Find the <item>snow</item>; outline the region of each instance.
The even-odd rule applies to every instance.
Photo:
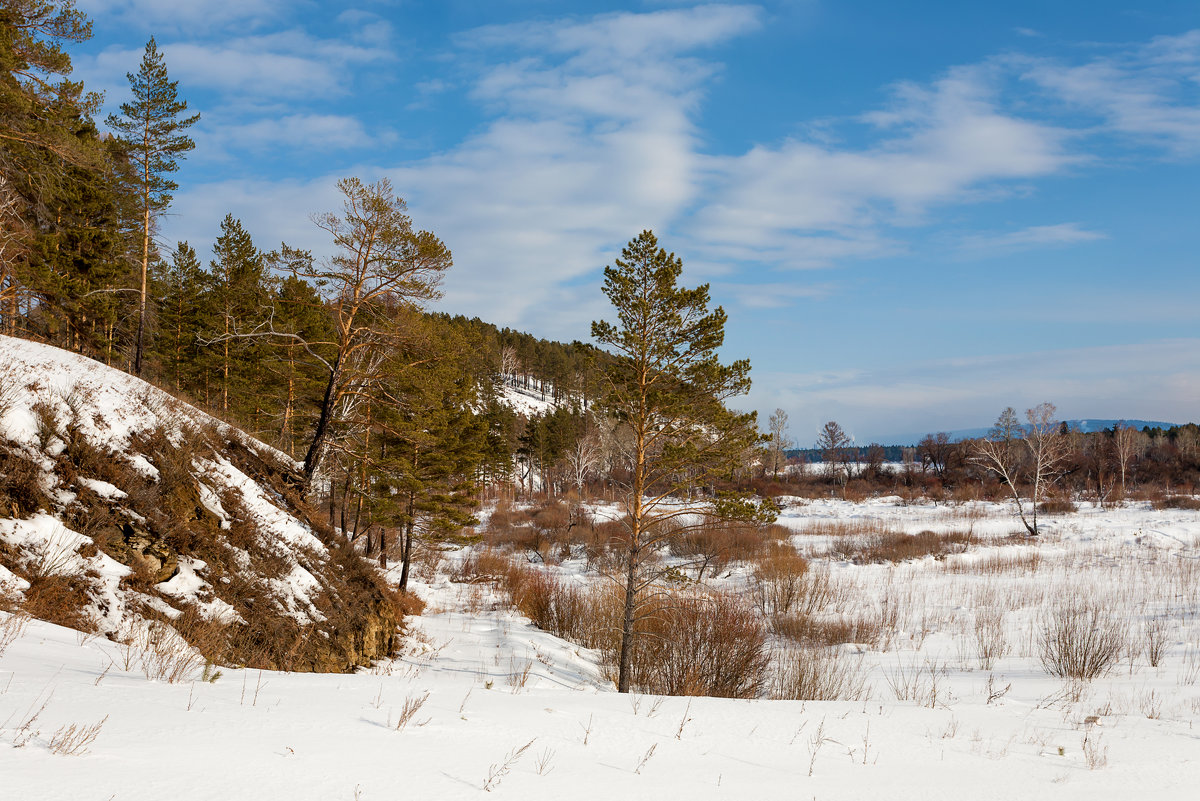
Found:
[[[88,489],[103,498],[119,500],[128,497],[126,493],[110,483],[101,480],[83,477],[77,477],[76,482],[82,487]]]
[[[552,401],[544,399],[545,394],[539,391],[519,389],[508,384],[498,386],[498,400],[503,404],[508,406],[519,414],[531,417],[543,415],[553,411],[556,407]]]
[[[539,631],[502,604],[489,586],[451,583],[442,570],[425,576],[416,587],[428,603],[400,657],[355,675],[288,674],[224,669],[217,682],[158,683],[123,667],[118,645],[36,621],[0,658],[0,770],[14,798],[238,798],[250,795],[295,799],[430,797],[595,798],[1043,799],[1192,798],[1200,776],[1195,726],[1200,713],[1200,629],[1195,622],[1196,586],[1170,566],[1197,557],[1200,515],[1135,506],[1051,518],[1052,533],[1038,547],[1045,560],[1065,560],[1035,577],[951,574],[932,559],[895,566],[833,566],[871,604],[884,592],[906,607],[889,650],[864,654],[871,692],[868,700],[832,702],[663,698],[616,695],[594,653]],[[986,671],[977,667],[966,621],[982,595],[1029,590],[1033,582],[1050,594],[1068,587],[1102,593],[1128,611],[1162,609],[1163,599],[1181,592],[1192,616],[1173,620],[1172,639],[1158,668],[1136,655],[1071,698],[1020,639],[1022,616],[1010,614],[1012,652]],[[955,525],[1005,535],[1014,523],[1004,506],[898,506],[892,498],[855,505],[839,501],[790,502],[782,521],[799,532],[814,520],[879,521],[905,531]],[[888,682],[932,664],[944,671],[935,705],[897,700]],[[61,725],[96,723],[108,716],[85,756],[51,754],[48,741]],[[23,719],[49,697],[33,738],[21,748],[11,747]],[[532,743],[487,792],[488,774],[527,743]],[[429,695],[404,729],[397,730],[401,709]],[[918,632],[912,622],[924,617],[933,632]],[[1148,586],[1157,576],[1175,588]],[[175,578],[174,587],[189,592],[186,579]]]

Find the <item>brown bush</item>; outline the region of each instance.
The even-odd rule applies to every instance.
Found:
[[[1054,497],[1046,499],[1039,504],[1038,509],[1039,513],[1046,514],[1070,514],[1079,511],[1077,506],[1071,499],[1064,497]]]
[[[696,695],[741,698],[757,697],[766,679],[770,661],[766,629],[759,614],[735,596],[726,592],[699,596],[671,595],[658,600],[641,620],[633,643],[632,686],[642,692],[665,695]],[[610,664],[615,664],[616,650],[607,647],[604,652]]]
[[[937,533],[932,531],[923,531],[912,535],[899,532],[878,533],[859,537],[842,537],[835,542],[833,550],[840,556],[857,564],[896,562],[923,558],[930,556],[940,560],[951,554],[962,553],[970,546],[979,544],[980,540],[975,535],[964,532]]]
[[[752,598],[762,613],[767,616],[786,615],[803,597],[807,588],[805,578],[808,571],[808,562],[788,544],[776,544],[757,560],[753,569]]]
[[[0,445],[0,517],[29,517],[41,509],[49,509],[52,505],[45,492],[43,470],[36,464],[11,451],[5,445]]]
[[[1164,494],[1159,498],[1157,498],[1151,502],[1156,510],[1168,509],[1200,510],[1200,498],[1192,495]]]
[[[25,591],[21,610],[31,617],[84,632],[95,632],[95,621],[86,610],[91,602],[86,579],[77,576],[29,574],[24,576],[30,585]]]
[[[1050,610],[1044,617],[1038,641],[1040,658],[1045,670],[1052,675],[1067,679],[1089,680],[1105,675],[1115,666],[1125,646],[1126,633],[1119,619],[1098,605],[1090,602],[1081,601],[1062,605]]]
[[[495,547],[471,548],[452,568],[449,574],[450,581],[461,583],[502,583],[514,566],[512,561],[506,553]]]
[[[706,573],[711,576],[719,574],[733,561],[748,561],[762,552],[767,540],[768,533],[766,528],[717,520],[707,520],[698,526],[688,528],[672,540],[671,549],[675,554],[690,560],[697,572],[696,581],[702,581]]]
[[[728,697],[755,697],[764,682],[769,659],[766,642],[767,633],[760,617],[739,599],[729,594],[689,595],[656,591],[641,600],[633,644],[631,683],[637,691],[667,695],[704,695]],[[620,627],[623,610],[623,591],[615,586],[584,587],[567,585],[540,569],[514,564],[502,581],[515,606],[541,629],[587,647],[599,649],[608,671],[615,676],[620,644]]]

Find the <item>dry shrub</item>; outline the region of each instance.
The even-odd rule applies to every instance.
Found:
[[[18,639],[22,636],[30,619],[28,614],[18,611],[19,612],[3,613],[4,617],[0,621],[0,657]]]
[[[754,584],[752,590],[753,601],[766,616],[786,615],[805,596],[807,588],[806,575],[808,571],[808,562],[790,546],[777,544],[758,560],[753,569]]]
[[[601,644],[619,609],[602,591],[567,585],[543,571],[515,566],[509,575],[509,589],[513,605],[540,628],[568,640],[590,647],[596,647]]]
[[[1071,514],[1079,511],[1077,506],[1069,497],[1051,497],[1042,501],[1038,507],[1039,513],[1046,514]]]
[[[626,517],[616,520],[605,520],[591,526],[585,548],[585,556],[589,570],[594,569],[611,574],[619,572],[628,544],[629,529]]]
[[[1192,495],[1181,495],[1177,494],[1169,495],[1164,494],[1160,497],[1153,499],[1152,503],[1155,509],[1167,509],[1200,510],[1200,498]]]
[[[1005,613],[1003,609],[990,608],[977,610],[974,623],[974,630],[978,661],[982,670],[991,670],[996,660],[1003,658],[1008,650],[1008,645],[1005,626]]]
[[[95,631],[96,622],[88,610],[91,600],[88,590],[88,577],[52,574],[48,575],[31,574],[24,576],[30,585],[24,592],[25,599],[22,605],[22,611],[32,617],[66,627],[86,632]]]
[[[449,575],[451,581],[459,583],[497,583],[503,581],[514,567],[512,560],[503,552],[496,548],[484,547],[469,550],[453,567]]]
[[[501,499],[489,517],[483,531],[485,541],[492,547],[506,545],[524,548],[531,534],[532,517],[526,510],[514,509],[507,499]]]
[[[716,593],[697,596],[676,594],[659,598],[638,623],[633,644],[632,686],[642,692],[664,695],[682,695],[751,698],[758,696],[767,679],[770,660],[765,626],[756,611],[731,593]],[[611,664],[615,664],[616,649],[606,648],[605,654]]]
[[[759,615],[737,597],[724,593],[696,595],[655,591],[639,600],[632,652],[631,684],[637,691],[665,695],[698,695],[747,698],[756,696],[765,680],[769,660],[766,629]],[[504,577],[504,586],[516,607],[540,628],[587,647],[599,649],[609,671],[615,673],[620,647],[620,632],[624,603],[623,590],[613,585],[582,587],[566,585],[540,569],[516,565]]]
[[[196,650],[171,626],[161,621],[152,621],[139,631],[126,644],[138,650],[142,670],[147,679],[154,681],[164,681],[168,683],[179,683],[191,680],[204,665],[205,658]]]
[[[960,504],[982,500],[984,495],[979,486],[972,482],[968,482],[959,485],[954,488],[950,496],[952,501],[957,504]]]
[[[842,537],[834,545],[833,550],[843,558],[858,564],[897,562],[923,558],[930,556],[940,560],[951,554],[962,553],[970,546],[978,544],[979,540],[975,535],[965,532],[955,532],[939,533],[927,530],[914,534],[895,532],[876,533],[860,537]]]
[[[1119,618],[1093,601],[1075,601],[1052,608],[1044,617],[1038,641],[1040,658],[1045,670],[1053,676],[1070,679],[1089,680],[1105,675],[1117,663],[1125,644],[1125,632]]]
[[[715,520],[705,520],[700,525],[687,528],[672,540],[672,550],[675,554],[690,559],[697,572],[697,581],[702,581],[707,572],[711,577],[720,574],[732,561],[749,561],[761,553],[766,541],[767,532],[761,527]]]
[[[866,693],[866,671],[863,664],[863,655],[853,656],[840,647],[821,647],[786,649],[775,656],[767,694],[772,698],[782,700],[810,700],[819,701],[860,700]]]
[[[5,445],[0,445],[0,518],[9,516],[19,518],[29,517],[41,509],[50,509],[52,505],[46,491],[44,471],[36,464],[11,451]]]
[[[833,646],[848,643],[874,644],[880,640],[882,635],[882,625],[877,617],[869,616],[844,617],[840,616],[825,618],[804,614],[774,615],[770,620],[771,629],[775,634],[807,647]]]
[[[1146,621],[1141,630],[1141,649],[1145,654],[1151,667],[1159,667],[1166,652],[1169,638],[1169,622],[1167,618],[1162,616],[1152,618]]]

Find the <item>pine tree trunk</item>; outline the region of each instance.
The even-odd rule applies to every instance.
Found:
[[[150,203],[148,190],[144,196],[143,233],[143,240],[141,274],[141,281],[138,324],[134,366],[134,374],[140,377],[142,373],[147,297],[148,271],[150,232]]]

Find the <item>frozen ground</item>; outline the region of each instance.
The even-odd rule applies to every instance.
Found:
[[[1196,513],[1135,508],[1055,517],[1035,569],[966,570],[975,554],[887,567],[835,563],[828,569],[853,594],[842,603],[859,610],[898,607],[892,635],[876,649],[861,648],[870,694],[866,700],[829,702],[665,698],[617,695],[603,677],[594,654],[539,631],[497,603],[488,587],[450,583],[444,572],[426,573],[418,589],[430,604],[404,657],[357,675],[284,674],[224,669],[217,681],[149,682],[120,645],[33,621],[0,658],[0,799],[276,798],[283,799],[515,798],[1082,799],[1191,799],[1200,783],[1200,636]],[[1034,643],[1040,616],[1059,599],[1081,595],[1098,598],[1124,616],[1131,644],[1116,671],[1072,694],[1041,668]],[[788,509],[783,522],[803,532],[816,520],[882,519],[903,530],[943,526],[1004,535],[1015,527],[1003,508],[902,507],[885,500],[860,506],[822,501]],[[982,608],[1004,608],[1008,652],[985,671],[979,664],[972,620]],[[54,754],[55,732],[104,722],[83,755]],[[1167,620],[1169,633],[1158,667],[1151,667],[1139,644],[1147,621]],[[896,684],[912,683],[914,700],[897,700]],[[1000,545],[993,552],[1027,552],[1036,546]],[[428,697],[399,730],[403,710]],[[745,580],[736,569],[721,582]]]

